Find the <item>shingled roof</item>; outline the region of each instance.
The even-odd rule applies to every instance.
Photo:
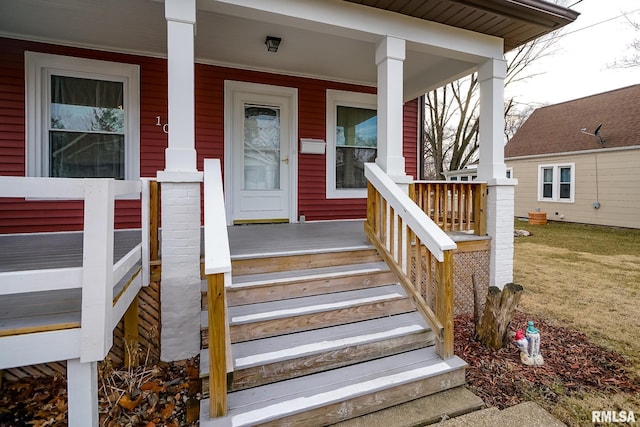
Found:
[[[614,148],[634,146],[640,146],[640,84],[553,105],[544,107],[534,111],[505,147],[505,158],[580,151],[604,148]],[[586,128],[587,132],[593,133],[599,124],[603,124],[599,132],[605,142],[601,144],[598,137],[582,133],[581,129]]]

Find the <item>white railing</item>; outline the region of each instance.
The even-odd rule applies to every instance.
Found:
[[[113,341],[113,330],[142,287],[148,285],[149,271],[148,228],[148,201],[140,181],[121,181],[106,179],[39,178],[1,176],[0,181],[0,197],[66,200],[84,200],[83,253],[82,266],[65,268],[7,272],[0,273],[0,296],[67,289],[81,289],[82,296],[79,345],[79,350],[68,349],[70,354],[76,351],[82,363],[102,360],[111,348]],[[124,196],[140,198],[141,191],[143,197],[141,242],[114,265],[113,261],[115,200]],[[4,360],[4,367],[10,367],[12,361]],[[126,277],[126,282],[115,288]]]
[[[210,398],[209,413],[211,418],[225,415],[227,410],[227,373],[231,368],[227,365],[230,361],[230,345],[226,312],[225,284],[230,284],[232,270],[227,230],[221,166],[219,159],[206,159],[204,163],[204,271],[207,278],[209,363],[209,394]]]

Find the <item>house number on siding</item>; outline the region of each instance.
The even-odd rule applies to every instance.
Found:
[[[161,116],[156,116],[157,121],[156,126],[161,126],[164,133],[167,134],[168,134],[168,123],[162,124],[161,121]]]

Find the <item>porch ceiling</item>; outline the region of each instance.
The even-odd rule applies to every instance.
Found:
[[[483,57],[492,56],[502,48],[502,41],[493,36],[505,37],[506,48],[512,47],[571,22],[578,15],[561,7],[553,12],[536,6],[545,2],[537,0],[450,0],[410,1],[372,0],[334,0],[295,2],[273,1],[274,9],[268,8],[266,1],[240,0],[198,0],[195,55],[198,62],[371,85],[376,86],[375,47],[383,34],[418,34],[415,39],[408,38],[405,66],[405,98],[409,99],[472,71]],[[0,3],[0,35],[61,44],[165,57],[167,36],[163,2],[154,0],[13,0]],[[423,43],[433,32],[441,32],[444,38],[455,38],[451,48]],[[283,40],[278,53],[267,53],[264,43],[266,35],[280,36]],[[338,24],[331,21],[334,16],[340,17]],[[429,30],[421,36],[421,25]]]

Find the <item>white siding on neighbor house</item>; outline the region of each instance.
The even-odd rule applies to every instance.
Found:
[[[640,148],[629,150],[604,151],[579,154],[548,156],[513,160],[507,159],[505,164],[513,169],[513,173],[519,183],[515,191],[515,217],[527,217],[529,212],[539,211],[547,213],[547,218],[551,220],[635,228],[640,228]],[[562,164],[575,163],[575,199],[574,203],[538,201],[538,178],[539,165]],[[601,204],[598,210],[593,205],[597,201]]]

